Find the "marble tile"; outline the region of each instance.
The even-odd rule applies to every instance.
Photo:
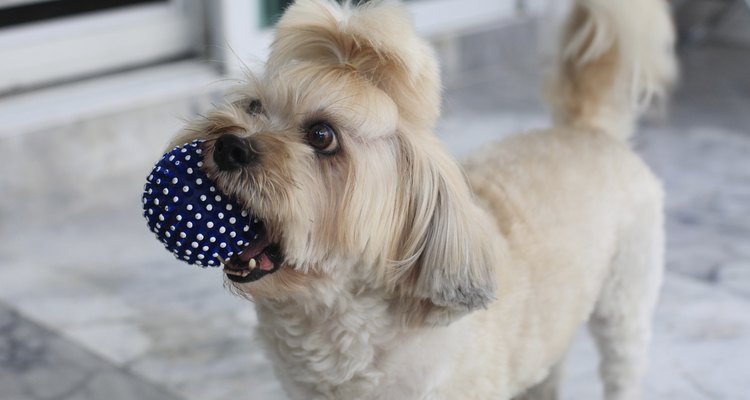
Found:
[[[750,259],[750,247],[743,245],[750,237],[750,159],[750,134],[726,129],[702,125],[695,125],[684,129],[662,128],[646,128],[639,137],[639,150],[664,182],[666,193],[668,243],[667,264],[669,268],[706,281],[714,281],[721,269],[730,264],[747,263]],[[747,102],[750,110],[750,97]]]
[[[727,289],[727,290],[750,299],[750,262],[748,257],[741,261],[731,261],[719,266],[717,273],[716,280],[717,284]]]
[[[103,399],[122,400],[142,399],[147,400],[175,400],[180,399],[166,390],[131,374],[92,354],[79,346],[32,322],[0,303],[0,398],[10,400],[76,399],[85,400]]]
[[[644,399],[662,400],[667,399],[693,400],[712,399],[741,400],[750,392],[750,383],[747,379],[750,355],[750,307],[748,300],[717,289],[712,286],[674,273],[667,273],[655,319],[649,368],[644,385]],[[581,331],[569,354],[563,386],[563,399],[589,399],[602,398],[596,370],[598,356],[587,333]]]
[[[189,399],[227,399],[246,398],[248,391],[272,400],[281,392],[267,361],[253,340],[253,331],[256,321],[251,304],[232,296],[222,287],[223,275],[219,269],[202,269],[185,265],[175,260],[148,231],[140,214],[140,203],[135,195],[132,204],[91,210],[93,216],[82,215],[61,227],[53,226],[46,229],[26,229],[23,235],[2,235],[8,238],[1,247],[13,256],[0,269],[0,296],[26,315],[53,327],[57,333],[71,339],[112,364],[165,386],[172,392]],[[33,252],[36,243],[45,243],[45,253]]]
[[[549,118],[545,115],[533,113],[496,114],[490,115],[463,113],[457,116],[451,115],[445,117],[439,121],[436,132],[447,148],[458,158],[466,157],[473,151],[479,149],[482,145],[522,132],[549,127]]]

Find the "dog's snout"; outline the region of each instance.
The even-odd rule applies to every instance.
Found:
[[[242,138],[232,134],[224,134],[216,140],[214,147],[213,158],[219,169],[223,171],[232,171],[248,165],[257,160],[258,155],[253,148],[249,139]]]

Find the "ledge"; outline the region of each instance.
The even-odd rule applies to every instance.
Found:
[[[137,107],[141,107],[192,95],[223,89],[227,83],[222,75],[208,66],[195,61],[181,61],[102,77],[12,96],[0,98],[0,118],[3,122],[0,128],[0,139],[89,119]]]

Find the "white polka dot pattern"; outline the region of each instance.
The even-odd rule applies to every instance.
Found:
[[[201,266],[221,266],[221,260],[230,258],[232,254],[241,252],[245,245],[251,244],[257,239],[262,228],[261,223],[215,187],[202,170],[202,140],[176,147],[163,156],[151,172],[144,187],[143,200],[144,215],[151,230],[164,245],[177,259]]]

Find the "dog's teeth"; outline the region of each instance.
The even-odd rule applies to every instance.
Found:
[[[252,270],[252,269],[256,268],[257,263],[255,259],[253,258],[251,259],[250,259],[248,263],[248,267]]]
[[[225,268],[224,271],[227,274],[243,277],[245,277],[249,275],[251,271],[249,270],[234,270],[229,268]]]

